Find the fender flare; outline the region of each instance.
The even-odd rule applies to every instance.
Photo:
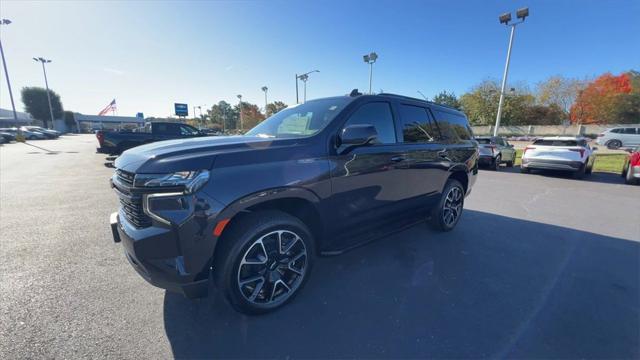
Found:
[[[319,196],[311,190],[300,187],[277,187],[258,191],[235,200],[225,207],[217,216],[217,223],[226,219],[232,219],[238,214],[245,211],[249,208],[266,202],[281,199],[298,199],[310,202],[314,207],[317,212],[320,212],[318,208],[318,204],[320,200]]]

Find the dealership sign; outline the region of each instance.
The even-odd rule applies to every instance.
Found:
[[[176,103],[174,105],[175,111],[175,115],[178,116],[184,116],[184,117],[188,116],[188,104]]]

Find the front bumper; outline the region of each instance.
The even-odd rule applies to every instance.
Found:
[[[112,213],[110,221],[114,243],[122,243],[127,260],[131,265],[146,281],[155,286],[175,292],[181,293],[189,298],[205,297],[208,293],[209,280],[212,256],[218,239],[212,234],[215,222],[208,219],[215,219],[221,208],[219,204],[205,195],[201,196],[190,195],[190,201],[194,201],[195,205],[187,219],[179,223],[171,221],[167,224],[152,219],[152,226],[140,228],[129,222],[122,208],[116,213]]]
[[[521,166],[528,169],[557,170],[566,171],[579,171],[584,164],[583,162],[579,161],[562,160],[532,159],[523,158]]]

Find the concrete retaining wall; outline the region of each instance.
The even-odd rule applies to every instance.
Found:
[[[603,125],[572,125],[568,126],[556,125],[532,125],[510,126],[501,126],[499,134],[518,135],[539,135],[571,135],[569,136],[577,135],[598,134],[610,128],[621,127],[638,126],[638,124],[607,124]],[[493,134],[494,126],[472,126],[475,135],[488,135]]]

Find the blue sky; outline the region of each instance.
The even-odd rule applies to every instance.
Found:
[[[12,24],[0,30],[18,109],[23,109],[18,90],[25,86],[43,86],[41,67],[30,58],[40,56],[52,59],[48,72],[50,86],[61,95],[65,109],[94,115],[116,97],[120,115],[133,115],[140,110],[147,116],[169,116],[174,102],[211,106],[220,100],[236,102],[236,94],[242,94],[246,100],[262,106],[264,99],[261,86],[269,86],[269,100],[281,100],[290,104],[295,102],[294,74],[319,69],[308,81],[308,98],[345,94],[355,87],[364,90],[368,88],[368,69],[361,56],[373,50],[380,54],[374,69],[374,89],[414,96],[419,89],[430,98],[442,89],[461,94],[483,79],[502,77],[509,29],[498,23],[497,17],[502,12],[529,5],[531,16],[516,31],[509,81],[525,81],[532,85],[554,74],[576,77],[591,77],[607,71],[616,73],[640,66],[640,0],[619,1],[532,1],[319,1],[147,2],[49,1],[35,2],[3,0],[0,5],[0,17],[12,20]],[[0,84],[0,108],[11,108],[3,72]]]

